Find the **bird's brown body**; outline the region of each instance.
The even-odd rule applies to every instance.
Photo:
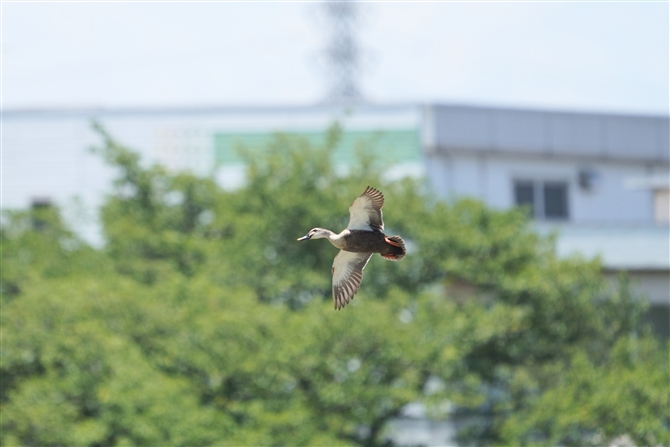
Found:
[[[404,244],[400,245],[401,240],[397,240],[398,236],[388,236],[379,231],[347,230],[346,229],[342,237],[343,242],[342,246],[338,247],[346,251],[360,253],[378,253],[385,257],[390,256],[396,258],[405,254]]]

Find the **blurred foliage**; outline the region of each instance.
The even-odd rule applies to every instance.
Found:
[[[668,445],[668,351],[641,325],[642,301],[631,296],[625,279],[616,288],[603,281],[598,261],[557,258],[551,240],[537,237],[520,210],[496,211],[468,199],[450,205],[433,199],[419,180],[386,181],[382,174],[385,167],[361,151],[360,162],[343,175],[330,160],[341,130],[333,125],[324,147],[313,147],[299,138],[277,135],[262,157],[247,155],[247,184],[232,192],[221,190],[213,180],[142,165],[137,155],[120,145],[98,125],[104,144],[96,151],[119,171],[114,189],[101,213],[107,244],[96,251],[63,226],[56,208],[2,214],[2,330],[1,445],[77,446],[170,445],[387,445],[387,423],[409,403],[422,402],[437,419],[456,413],[486,414],[490,423],[473,426],[461,436],[478,444],[601,445],[624,434],[640,445]],[[332,310],[330,267],[337,250],[325,241],[298,243],[294,240],[316,225],[339,231],[347,225],[349,204],[368,184],[380,188],[386,196],[385,220],[388,234],[400,234],[408,241],[409,255],[397,264],[373,256],[357,298],[340,313]]]

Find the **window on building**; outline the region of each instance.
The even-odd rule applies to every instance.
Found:
[[[548,219],[567,219],[568,215],[567,202],[567,184],[563,183],[552,183],[548,182],[543,184],[544,202],[544,217]]]
[[[568,187],[566,182],[531,180],[514,180],[514,190],[515,204],[518,206],[528,206],[533,217],[537,219],[556,220],[566,220],[569,218],[568,205]]]
[[[534,196],[534,187],[533,182],[529,181],[516,181],[514,186],[515,198],[515,202],[517,206],[526,206],[530,208],[531,215],[535,215],[534,204],[535,201]]]
[[[40,231],[44,231],[48,225],[47,220],[45,220],[45,214],[48,210],[52,208],[52,203],[50,198],[44,197],[34,198],[31,203],[32,213],[32,225],[34,230]]]

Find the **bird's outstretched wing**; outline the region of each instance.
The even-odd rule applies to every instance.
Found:
[[[332,289],[335,308],[338,310],[344,307],[354,296],[361,284],[363,275],[363,270],[371,257],[373,253],[357,253],[341,250],[335,258],[333,263],[332,272]]]
[[[384,203],[384,198],[381,192],[368,186],[364,192],[354,200],[349,209],[350,215],[350,220],[347,229],[370,231],[383,231],[384,227],[381,209]]]

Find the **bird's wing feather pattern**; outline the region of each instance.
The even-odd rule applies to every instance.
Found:
[[[339,310],[345,306],[354,296],[361,284],[363,275],[363,270],[371,257],[373,253],[357,253],[341,250],[335,258],[333,263],[332,272],[332,289],[335,308]]]
[[[381,209],[384,203],[384,198],[381,192],[368,186],[364,192],[358,197],[353,202],[349,209],[350,213],[350,220],[347,228],[351,229],[369,231],[383,231],[384,227]]]

